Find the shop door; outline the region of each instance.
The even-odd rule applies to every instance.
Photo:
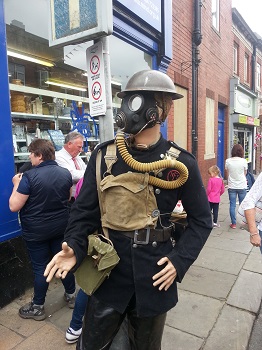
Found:
[[[224,132],[224,122],[225,124],[224,116],[225,108],[220,106],[218,108],[218,138],[217,157],[217,164],[221,171],[221,174],[223,178],[224,176]]]
[[[234,136],[233,140],[234,144],[241,144],[244,150],[244,157],[247,161],[247,162],[252,164],[252,158],[253,157],[252,152],[253,149],[252,148],[253,143],[252,140],[252,130],[248,128],[238,128],[234,129]],[[252,167],[252,165],[251,164],[251,169]]]

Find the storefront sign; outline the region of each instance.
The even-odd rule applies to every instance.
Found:
[[[245,115],[239,114],[239,123],[244,124],[252,125],[255,126],[259,126],[260,124],[260,120],[257,118],[250,117]]]
[[[253,116],[254,116],[254,99],[242,92],[238,90],[236,92],[235,113],[242,113],[246,115]]]
[[[49,27],[50,28],[49,43],[50,46],[60,46],[65,44],[81,42],[99,38],[99,37],[112,34],[113,30],[112,0],[50,0],[50,17],[51,23]]]
[[[105,81],[104,77],[103,50],[102,43],[101,41],[88,48],[86,52],[87,62],[88,87],[89,97],[90,114],[92,117],[96,116],[105,115],[106,109]]]
[[[119,2],[146,22],[154,28],[160,32],[161,32],[161,0],[118,0]]]

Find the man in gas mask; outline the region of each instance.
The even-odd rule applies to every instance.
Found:
[[[89,299],[84,320],[83,331],[77,345],[77,350],[93,350],[108,349],[126,315],[129,323],[129,341],[132,349],[141,349],[159,350],[167,312],[178,303],[176,282],[181,282],[185,274],[199,254],[212,228],[212,221],[208,202],[196,160],[192,155],[175,144],[164,139],[160,132],[160,125],[165,121],[173,100],[183,97],[176,93],[174,84],[168,76],[158,71],[146,70],[134,74],[128,82],[125,90],[118,94],[122,101],[120,110],[116,117],[116,123],[120,130],[117,134],[116,139],[99,145],[92,154],[85,175],[85,181],[77,201],[72,209],[63,245],[63,250],[48,264],[45,274],[49,282],[54,275],[58,278],[64,278],[69,270],[76,270],[86,255],[87,247],[86,237],[100,227],[107,231],[120,258],[118,265],[112,270],[110,275]],[[179,240],[175,241],[175,231],[170,218],[177,201],[181,199],[187,215],[187,227]],[[98,190],[102,195],[101,211],[99,205],[96,178],[96,157],[101,152],[100,174],[102,179]],[[109,145],[115,145],[115,156],[108,152]]]

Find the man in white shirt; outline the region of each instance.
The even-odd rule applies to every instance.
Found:
[[[55,159],[59,166],[66,168],[69,170],[72,176],[73,183],[72,196],[72,201],[74,201],[75,190],[76,184],[84,175],[86,169],[86,165],[82,159],[79,155],[82,151],[83,147],[84,138],[82,134],[76,131],[72,131],[65,138],[65,143],[62,149],[56,152],[56,159]]]

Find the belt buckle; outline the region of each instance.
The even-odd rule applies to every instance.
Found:
[[[139,240],[138,237],[139,233],[138,231],[140,230],[136,229],[134,232],[134,243],[142,245],[147,245],[149,243],[150,233],[150,227],[147,227],[146,230],[146,236],[145,240]]]

